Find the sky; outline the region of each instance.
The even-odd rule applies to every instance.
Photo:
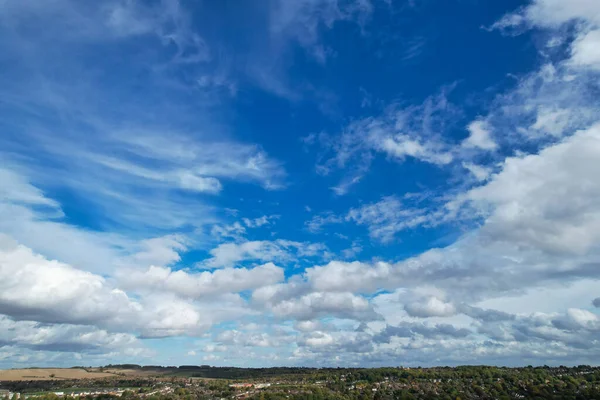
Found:
[[[600,8],[598,0],[0,0],[0,367],[102,365],[118,363],[235,366],[416,366],[486,364],[513,366],[597,364],[600,359]]]

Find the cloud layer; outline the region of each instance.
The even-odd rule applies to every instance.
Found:
[[[600,352],[600,116],[600,2],[586,1],[531,0],[516,10],[493,11],[494,21],[479,21],[484,6],[453,1],[475,46],[488,41],[519,60],[494,59],[483,72],[480,58],[445,57],[445,36],[455,31],[445,22],[400,26],[393,21],[428,21],[428,5],[377,1],[304,0],[295,2],[267,1],[259,7],[244,1],[227,11],[212,4],[192,5],[174,0],[93,2],[64,0],[47,3],[7,0],[0,18],[0,61],[7,69],[0,79],[0,355],[1,366],[131,362],[152,364],[285,365],[411,365],[500,364],[504,365],[597,363]],[[429,59],[431,45],[439,58]]]

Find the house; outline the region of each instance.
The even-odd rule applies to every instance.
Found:
[[[233,383],[235,384],[230,384],[229,387],[236,388],[252,388],[254,385],[251,383]]]

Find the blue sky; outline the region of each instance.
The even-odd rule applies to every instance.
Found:
[[[0,5],[0,360],[2,367],[93,365],[124,362],[163,364],[354,366],[492,364],[596,364],[599,356],[600,167],[600,3],[590,0],[481,1],[477,0],[305,0],[223,1],[155,0],[55,1],[5,0]]]

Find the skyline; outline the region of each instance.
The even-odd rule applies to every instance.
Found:
[[[600,2],[593,0],[449,0],[271,0],[251,1],[133,0],[77,1],[0,0],[0,283],[0,367],[99,365],[130,363],[150,365],[281,366],[418,366],[485,364],[513,366],[597,364],[600,356],[600,73]]]

